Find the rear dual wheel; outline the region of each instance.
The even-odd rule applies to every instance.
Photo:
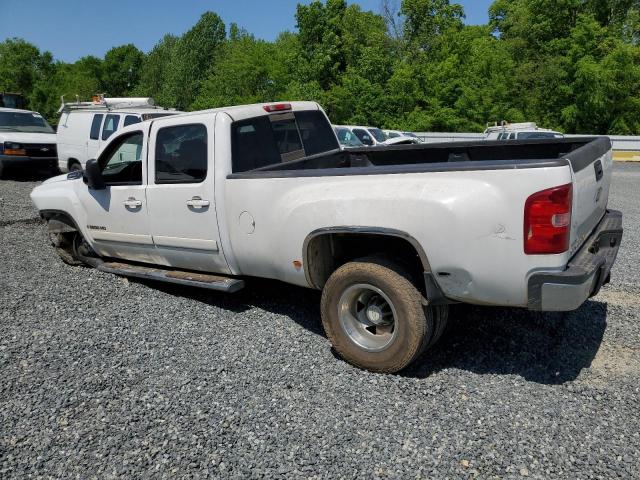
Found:
[[[323,289],[321,305],[323,326],[337,353],[350,363],[359,367],[376,372],[389,373],[400,371],[414,361],[441,336],[446,324],[448,306],[423,306],[423,295],[414,284],[411,275],[400,265],[381,257],[368,257],[345,264],[333,273]]]

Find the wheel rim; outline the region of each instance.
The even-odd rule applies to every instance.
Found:
[[[339,319],[342,328],[351,341],[366,351],[377,352],[386,349],[395,339],[397,332],[396,321],[397,317],[395,307],[387,295],[380,289],[370,284],[356,284],[347,288],[341,296],[338,303]]]

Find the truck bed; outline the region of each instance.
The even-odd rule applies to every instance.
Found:
[[[389,174],[435,171],[508,169],[553,167],[570,164],[575,173],[581,170],[612,148],[608,137],[573,138],[511,141],[479,141],[371,147],[332,151],[299,159],[295,161],[281,163],[245,172],[230,175],[229,178],[262,178],[312,176]]]

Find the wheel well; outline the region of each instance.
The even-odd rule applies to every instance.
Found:
[[[357,232],[329,232],[309,236],[305,244],[305,272],[308,281],[313,287],[321,289],[334,271],[346,263],[355,259],[378,254],[402,263],[410,272],[414,278],[417,286],[423,287],[423,273],[430,270],[428,261],[419,245],[412,238],[405,235],[385,233]]]
[[[80,231],[72,217],[64,212],[49,210],[40,212],[41,217],[49,223],[49,231],[52,233],[65,233],[77,231]]]

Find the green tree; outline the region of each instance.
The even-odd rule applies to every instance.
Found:
[[[410,44],[414,52],[419,51],[423,52],[433,50],[437,44],[436,39],[449,30],[462,28],[465,9],[457,3],[451,4],[449,0],[403,0],[401,5],[400,14],[404,16],[404,33],[406,41]]]
[[[175,57],[175,52],[178,38],[168,34],[164,36],[144,58],[142,63],[140,77],[138,84],[133,93],[138,96],[149,96],[154,98],[159,105],[168,106],[173,106],[167,87],[170,68]]]
[[[205,12],[197,23],[179,39],[175,46],[168,69],[166,79],[166,87],[163,91],[165,98],[169,101],[169,105],[181,109],[188,109],[197,97],[202,83],[211,70],[226,36],[224,24],[219,16],[212,12]]]
[[[41,53],[37,47],[21,39],[11,38],[0,43],[0,91],[9,91],[23,94],[29,98],[36,84],[41,80],[51,75],[54,69],[52,63],[52,55],[48,52]]]
[[[230,41],[220,47],[217,61],[209,76],[202,85],[199,95],[193,105],[194,109],[203,109],[229,105],[263,102],[276,100],[278,92],[274,77],[274,58],[276,54],[275,44],[257,40],[251,35],[238,29],[235,25],[231,25]]]
[[[140,77],[144,54],[132,44],[127,44],[110,49],[105,55],[102,72],[102,81],[105,91],[109,96],[118,97],[130,95],[138,84]]]

